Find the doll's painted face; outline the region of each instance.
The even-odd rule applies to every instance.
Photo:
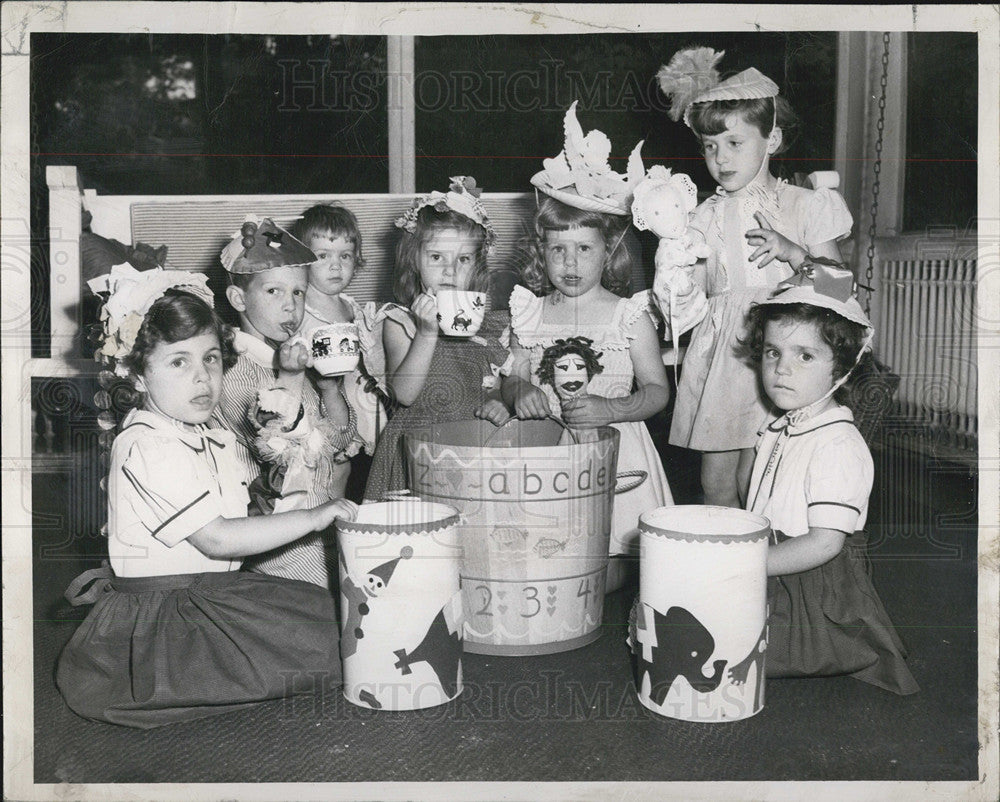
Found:
[[[675,187],[665,184],[652,189],[643,200],[644,214],[648,227],[658,238],[677,238],[684,234],[687,228],[688,220],[688,214],[684,196]]]
[[[578,395],[582,395],[586,393],[589,377],[585,360],[581,355],[574,353],[568,353],[556,360],[553,365],[554,373],[553,381],[555,390],[560,399],[564,400]]]

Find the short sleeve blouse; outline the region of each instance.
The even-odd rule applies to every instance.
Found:
[[[231,432],[203,427],[196,431],[185,430],[157,414],[136,409],[126,417],[121,434],[114,441],[109,470],[109,557],[117,576],[149,576],[238,570],[242,561],[209,558],[185,540],[217,517],[236,518],[245,517],[249,497],[235,453],[235,437]]]
[[[708,261],[702,287],[710,297],[728,289],[737,289],[747,286],[772,287],[792,274],[792,267],[776,259],[762,270],[748,258],[756,248],[744,236],[748,229],[759,227],[754,214],[761,212],[774,230],[808,250],[824,242],[842,239],[850,234],[853,220],[844,200],[837,191],[829,188],[808,189],[779,181],[774,189],[744,196],[717,193],[700,204],[692,214],[691,226],[703,234],[712,253]]]
[[[749,497],[752,511],[768,517],[774,529],[790,537],[803,535],[812,527],[835,529],[850,534],[864,527],[873,480],[873,462],[866,443],[853,423],[853,417],[847,408],[838,406],[797,425],[788,424],[786,417],[779,418],[766,427],[759,443],[751,481]]]

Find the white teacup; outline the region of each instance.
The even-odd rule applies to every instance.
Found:
[[[446,335],[458,337],[469,337],[477,333],[483,321],[486,309],[486,293],[463,290],[445,289],[437,291],[436,297],[440,330]]]
[[[357,324],[350,322],[338,322],[319,326],[311,331],[308,339],[310,346],[314,370],[325,376],[334,376],[346,374],[355,369],[359,363],[360,345]]]

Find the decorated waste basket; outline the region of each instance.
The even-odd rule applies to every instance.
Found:
[[[355,704],[376,709],[411,710],[435,706],[452,700],[462,692],[462,609],[459,579],[458,513],[453,507],[412,498],[360,505],[355,522],[337,521],[341,598],[341,652],[345,698]]]
[[[770,523],[765,517],[731,508],[695,505],[662,507],[640,515],[640,588],[630,632],[637,690],[641,704],[660,715],[688,721],[715,722],[738,720],[757,714],[763,707],[766,644],[767,588],[766,563]]]
[[[450,504],[461,512],[460,530],[462,547],[461,582],[465,618],[464,645],[467,652],[506,656],[522,656],[566,651],[588,644],[600,636],[619,439],[619,433],[609,426],[574,435],[558,421],[548,420],[513,421],[499,428],[486,421],[472,420],[437,425],[408,432],[404,439],[412,492],[425,500]]]

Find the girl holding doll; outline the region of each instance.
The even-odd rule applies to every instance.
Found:
[[[769,614],[769,634],[766,663],[768,676],[817,676],[847,674],[902,695],[919,689],[904,661],[905,650],[870,580],[864,530],[873,478],[873,460],[845,402],[849,376],[870,369],[873,328],[852,293],[852,273],[827,261],[806,262],[798,276],[781,284],[775,294],[749,310],[747,336],[739,351],[759,367],[762,385],[780,415],[767,423],[761,432],[749,481],[747,509],[768,518],[773,526],[767,561]]]
[[[638,557],[638,515],[673,501],[660,458],[642,421],[666,407],[669,389],[652,316],[648,290],[627,298],[631,264],[621,242],[629,224],[631,189],[644,175],[637,145],[630,158],[627,177],[612,172],[606,164],[611,145],[599,130],[584,136],[575,116],[575,102],[565,117],[565,149],[531,180],[546,195],[537,206],[529,257],[522,271],[522,287],[515,287],[510,298],[511,321],[509,339],[511,358],[503,370],[502,397],[520,419],[558,415],[573,430],[613,426],[621,433],[618,472],[637,471],[646,476],[639,486],[616,496],[613,516],[607,589],[612,591],[625,583],[626,557]],[[567,384],[549,377],[559,365],[569,337],[577,343],[579,380]],[[562,369],[575,368],[570,361]]]
[[[452,177],[449,190],[418,197],[407,212],[395,222],[403,232],[397,248],[394,282],[395,303],[380,311],[385,317],[382,334],[385,356],[385,377],[390,396],[397,408],[378,442],[364,496],[367,501],[379,501],[389,493],[407,490],[408,484],[402,435],[412,428],[481,416],[499,426],[511,417],[496,389],[498,368],[508,355],[498,339],[507,322],[506,313],[486,311],[478,331],[470,336],[444,336],[439,325],[438,294],[456,290],[483,293],[469,302],[484,304],[488,278],[487,256],[496,235],[478,196],[481,192],[472,177]],[[469,309],[454,317],[471,321]]]
[[[235,362],[232,331],[214,313],[204,275],[175,270],[134,271],[115,267],[94,289],[110,293],[105,306],[103,354],[116,360],[116,373],[132,380],[142,403],[127,414],[112,448],[108,479],[110,568],[86,573],[70,589],[79,591],[84,581],[97,580],[88,592],[70,600],[76,603],[97,602],[60,655],[55,679],[70,708],[87,718],[144,729],[208,716],[295,693],[286,680],[292,672],[339,674],[337,626],[332,597],[326,590],[310,583],[239,570],[242,558],[267,551],[328,527],[339,517],[353,519],[356,509],[349,501],[335,500],[311,509],[247,519],[248,490],[237,458],[234,433],[206,426],[221,397],[223,372]]]
[[[802,189],[773,176],[769,160],[785,147],[785,135],[797,119],[775,83],[752,67],[721,82],[715,66],[724,54],[703,47],[678,52],[657,75],[662,90],[671,98],[671,118],[681,118],[698,137],[709,173],[719,185],[715,194],[697,207],[690,226],[703,234],[712,253],[694,274],[709,299],[709,313],[693,331],[680,378],[670,437],[671,444],[702,451],[702,482],[706,503],[740,507],[737,479],[741,461],[750,460],[755,434],[768,411],[754,371],[736,356],[735,348],[743,331],[744,317],[751,304],[762,300],[811,256],[841,261],[837,241],[849,235],[853,220],[841,196],[832,189]]]

